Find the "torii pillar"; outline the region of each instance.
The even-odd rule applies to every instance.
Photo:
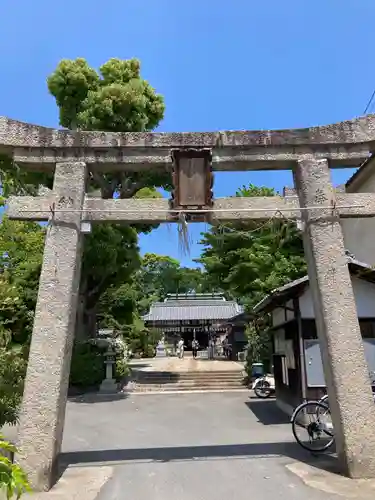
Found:
[[[335,193],[331,183],[329,166],[327,160],[310,157],[298,161],[294,173],[295,181],[301,208],[332,206],[332,209],[309,209],[302,212],[304,244],[314,308],[316,326],[321,350],[324,373],[335,432],[336,449],[340,463],[341,471],[352,478],[375,477],[375,410],[364,349],[344,244],[339,214],[335,208]]]
[[[56,476],[56,459],[60,451],[62,441],[73,343],[80,278],[82,242],[81,221],[86,185],[86,164],[79,162],[57,163],[55,171],[53,190],[56,211],[47,229],[42,267],[31,343],[19,426],[18,443],[21,453],[16,459],[26,472],[34,489],[38,491],[50,489]],[[71,212],[58,211],[59,209],[76,210]]]

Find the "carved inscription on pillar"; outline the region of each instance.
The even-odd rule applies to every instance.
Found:
[[[186,210],[189,219],[196,221],[207,219],[207,214],[201,213],[194,213],[195,210],[210,209],[213,204],[213,198],[212,189],[213,183],[212,164],[211,166],[212,157],[211,150],[207,149],[176,149],[171,151],[173,163],[173,177],[172,179],[174,188],[172,198],[170,202],[171,209],[182,210]]]

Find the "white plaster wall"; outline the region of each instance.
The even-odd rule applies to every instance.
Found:
[[[341,223],[344,237],[345,248],[351,252],[360,261],[371,265],[375,265],[375,218],[365,218],[361,219],[341,219]],[[375,173],[372,175],[359,186],[355,190],[355,192],[362,193],[375,193]]]
[[[352,284],[355,297],[357,312],[359,318],[375,318],[375,285],[358,278],[352,276]],[[315,318],[311,293],[310,288],[307,288],[304,294],[300,297],[299,302],[301,314],[301,318],[311,319]]]

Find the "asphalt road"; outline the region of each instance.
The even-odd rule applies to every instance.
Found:
[[[113,466],[113,475],[97,496],[97,500],[192,500],[265,499],[316,500],[322,498],[322,492],[307,486],[284,466],[298,460],[309,460],[309,456],[294,443],[288,420],[278,411],[273,400],[263,401],[249,398],[249,392],[231,393],[152,395],[131,395],[126,399],[105,400],[92,398],[84,401],[72,401],[68,404],[64,437],[62,462],[73,467],[94,467]],[[324,494],[326,500],[330,500],[338,497]]]

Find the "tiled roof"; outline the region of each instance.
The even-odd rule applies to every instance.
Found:
[[[216,300],[205,300],[191,300],[175,301],[169,300],[165,302],[158,302],[151,305],[150,312],[142,318],[145,321],[171,321],[194,320],[223,320],[231,318],[239,313],[243,312],[243,307],[232,301]]]

